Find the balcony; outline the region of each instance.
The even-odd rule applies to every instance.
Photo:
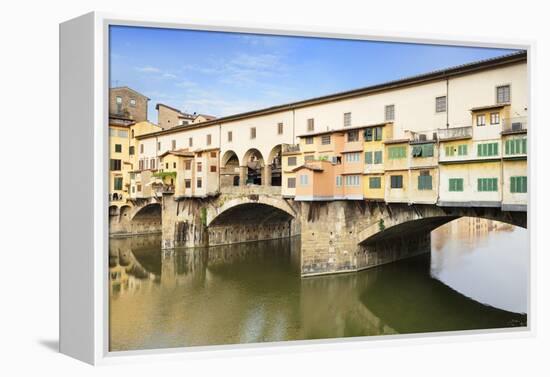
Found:
[[[467,139],[472,138],[473,132],[473,126],[467,126],[465,127],[458,127],[452,128],[438,129],[438,132],[437,132],[439,140]]]
[[[283,144],[282,147],[282,152],[285,153],[289,153],[300,152],[300,144]]]
[[[528,124],[527,117],[517,117],[515,118],[508,118],[502,120],[502,134],[508,134],[523,133],[527,132]]]

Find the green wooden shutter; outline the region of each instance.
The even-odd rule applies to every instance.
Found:
[[[522,144],[522,153],[526,154],[527,152],[527,138],[523,138],[522,141],[521,146]]]
[[[370,164],[372,164],[373,160],[372,162],[372,152],[365,152],[365,163]]]

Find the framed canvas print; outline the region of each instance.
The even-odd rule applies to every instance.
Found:
[[[532,332],[530,273],[532,262],[528,226],[530,134],[537,131],[529,124],[531,44],[474,40],[427,39],[421,36],[363,35],[355,31],[260,29],[237,25],[208,25],[170,20],[151,20],[93,13],[62,23],[60,44],[61,296],[60,351],[92,364],[169,355],[180,357],[197,352],[249,352],[335,344],[411,341],[433,336],[446,337],[521,336]]]

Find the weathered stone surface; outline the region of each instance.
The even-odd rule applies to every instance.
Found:
[[[394,203],[355,201],[299,202],[282,198],[277,190],[260,186],[234,187],[215,197],[178,200],[167,194],[161,199],[152,199],[117,208],[110,208],[110,231],[114,235],[149,233],[162,231],[162,249],[199,247],[221,245],[290,237],[301,235],[301,272],[303,276],[350,272],[376,266],[430,251],[430,231],[461,216],[484,217],[526,227],[526,213],[508,212],[495,208],[440,207],[436,205],[413,205]]]

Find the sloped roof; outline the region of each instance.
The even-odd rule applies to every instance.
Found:
[[[477,61],[417,75],[373,85],[327,95],[251,111],[223,117],[191,125],[179,126],[147,135],[147,137],[178,132],[183,129],[200,128],[215,124],[219,124],[232,121],[249,118],[254,116],[271,114],[283,111],[293,110],[298,108],[356,97],[382,91],[400,88],[432,81],[470,73],[477,72],[501,66],[523,62],[527,60],[527,53],[524,49],[520,51],[497,57]]]

